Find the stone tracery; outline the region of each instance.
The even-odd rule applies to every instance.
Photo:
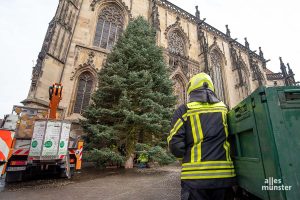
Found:
[[[215,91],[218,97],[221,100],[225,102],[225,98],[223,82],[222,65],[222,58],[220,54],[217,50],[213,50],[210,54],[211,61],[210,74],[213,80],[214,85],[215,87]]]
[[[74,108],[74,113],[78,113],[83,114],[81,113],[86,109],[89,104],[91,96],[94,80],[93,76],[90,72],[86,71],[79,75],[78,81],[76,94],[76,98]]]
[[[180,35],[178,31],[172,31],[168,36],[168,47],[170,52],[176,54],[183,56],[185,55],[185,43],[183,37]]]
[[[115,5],[111,4],[112,5],[107,6],[102,9],[98,19],[94,41],[94,46],[99,46],[103,48],[111,50],[114,44],[117,40],[123,31],[124,23],[124,17],[120,9]]]
[[[184,103],[186,103],[187,99],[186,98],[186,86],[185,82],[181,76],[182,75],[176,74],[173,78],[174,86],[173,84],[174,92],[174,93],[177,97],[177,107]]]

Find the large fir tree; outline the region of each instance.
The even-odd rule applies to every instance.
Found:
[[[169,73],[163,58],[162,49],[156,46],[154,29],[141,17],[140,17],[129,23],[127,28],[116,44],[111,53],[108,55],[106,63],[100,71],[98,75],[98,88],[95,92],[92,98],[92,102],[83,115],[87,119],[81,123],[87,135],[86,139],[87,147],[90,151],[90,157],[101,165],[104,165],[110,162],[122,162],[133,154],[136,142],[151,144],[153,146],[163,141],[163,133],[168,132],[170,121],[175,103],[175,97],[172,90],[172,83],[169,77]]]

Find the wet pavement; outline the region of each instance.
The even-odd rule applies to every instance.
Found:
[[[88,200],[92,199],[109,200],[175,200],[180,199],[180,167],[176,165],[169,166],[146,169],[132,169],[128,170],[122,169],[109,169],[101,170],[93,168],[87,168],[81,171],[81,173],[76,173],[73,178],[69,180],[65,179],[42,179],[11,184],[8,184],[4,192],[0,192],[0,199],[7,200],[61,200]]]

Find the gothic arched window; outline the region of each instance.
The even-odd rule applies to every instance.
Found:
[[[176,54],[180,54],[178,55],[184,56],[185,54],[185,43],[184,39],[178,31],[172,31],[168,36],[168,47],[170,52]]]
[[[247,74],[249,73],[247,72],[245,64],[242,62],[240,62],[240,65],[239,65],[241,69],[240,70],[241,77],[240,78],[239,85],[242,87],[243,91],[243,97],[244,97],[248,96],[249,90],[250,89],[249,86],[249,78]]]
[[[186,103],[186,87],[184,83],[184,82],[181,77],[177,74],[173,79],[174,83],[174,90],[173,90],[175,95],[177,96],[177,107],[181,105],[182,104]]]
[[[124,23],[124,19],[123,15],[121,11],[117,6],[113,5],[109,5],[104,8],[101,12],[98,19],[95,36],[94,39],[94,46],[100,47],[102,48],[111,50],[113,46],[121,34],[123,30]]]
[[[214,84],[215,90],[215,92],[217,96],[221,100],[225,102],[224,88],[223,84],[222,69],[222,60],[221,56],[217,51],[213,51],[210,56],[211,58],[211,76]]]
[[[240,62],[240,65],[239,65],[241,69],[241,77],[240,84],[241,86],[245,86],[248,85],[248,80],[245,64],[242,62]]]
[[[84,109],[86,109],[89,104],[90,99],[94,80],[92,74],[88,72],[84,72],[79,76],[78,80],[76,96],[76,99],[74,109],[74,113],[79,113],[81,114]]]

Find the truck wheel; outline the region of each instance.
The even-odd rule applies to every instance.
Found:
[[[22,171],[16,171],[14,172],[7,172],[6,175],[6,181],[7,183],[14,182],[18,182],[23,180],[23,179],[24,172]]]
[[[64,168],[60,170],[60,177],[63,178],[67,178],[67,176],[66,169]],[[74,174],[75,168],[73,167],[71,167],[70,170],[71,178]]]

